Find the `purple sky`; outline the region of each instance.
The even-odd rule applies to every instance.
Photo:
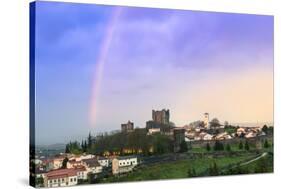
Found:
[[[220,121],[239,122],[273,122],[273,17],[244,14],[235,14],[143,8],[104,6],[99,5],[45,2],[37,2],[36,13],[36,134],[37,144],[63,142],[85,136],[90,130],[94,133],[119,129],[121,123],[131,120],[139,127],[144,127],[146,121],[151,119],[151,109],[169,108],[171,113],[171,121],[180,126],[196,120],[202,119],[204,112],[209,112],[211,118],[218,117]],[[111,27],[112,35],[107,44],[106,55],[102,62],[102,74],[97,69],[105,40]],[[92,108],[96,109],[95,116],[90,113]],[[93,93],[94,92],[95,104],[93,104]],[[93,123],[91,116],[96,117]],[[117,18],[115,12],[120,11]]]

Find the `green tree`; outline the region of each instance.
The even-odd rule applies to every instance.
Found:
[[[192,168],[188,168],[188,177],[196,177],[197,176],[196,172],[194,168],[190,169]]]
[[[242,150],[243,148],[243,144],[241,140],[239,143],[239,149]]]
[[[211,144],[207,143],[206,148],[207,151],[210,151],[211,149],[210,145]]]
[[[66,144],[65,151],[65,153],[70,153],[69,144]]]
[[[36,187],[43,187],[44,183],[44,180],[42,176],[38,177],[36,177],[35,182]]]
[[[211,176],[215,176],[219,175],[219,172],[216,162],[212,162],[214,163],[211,165],[210,164],[209,171],[209,175]]]
[[[231,147],[230,144],[228,144],[226,145],[226,149],[229,153],[231,151]]]
[[[65,169],[67,168],[67,165],[68,159],[69,158],[65,157],[62,163],[62,168]]]
[[[210,123],[210,125],[212,128],[216,128],[220,126],[220,123],[218,119],[217,118],[213,118]]]
[[[91,133],[90,131],[87,139],[88,141],[88,148],[91,149],[92,147],[93,142],[93,138],[91,134]]]
[[[264,148],[269,148],[269,144],[267,139],[265,139],[264,146]]]
[[[249,151],[250,149],[250,147],[248,142],[247,139],[244,146],[245,150]]]
[[[188,151],[187,144],[185,141],[182,141],[180,144],[180,152],[187,152]]]
[[[214,151],[220,151],[224,150],[224,146],[223,143],[222,143],[217,140],[216,139],[214,146]]]

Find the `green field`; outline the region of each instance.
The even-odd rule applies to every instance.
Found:
[[[223,168],[229,165],[234,165],[241,162],[244,162],[256,156],[256,154],[251,155],[246,155],[235,157],[224,157],[212,159],[210,158],[205,158],[189,160],[182,160],[174,162],[165,163],[161,163],[154,165],[143,167],[133,172],[123,176],[117,177],[110,177],[102,182],[115,182],[136,181],[150,180],[165,179],[170,179],[185,178],[189,177],[188,170],[195,170],[197,176],[208,176],[208,168],[216,162],[218,169]]]

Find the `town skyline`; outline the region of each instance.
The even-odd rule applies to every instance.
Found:
[[[171,110],[171,119],[178,127],[200,119],[204,112],[209,112],[211,118],[217,117],[221,122],[237,123],[250,122],[254,123],[273,122],[273,17],[269,16],[209,12],[110,6],[49,2],[36,2],[36,21],[36,69],[35,73],[36,83],[36,97],[35,128],[36,144],[49,143],[53,141],[64,142],[76,138],[82,137],[90,131],[101,132],[119,129],[121,124],[131,119],[138,127],[145,127],[145,121],[151,119],[151,109],[159,110],[166,108]],[[55,131],[50,135],[45,135],[50,131]]]

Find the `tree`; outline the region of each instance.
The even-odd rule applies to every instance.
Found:
[[[180,144],[180,152],[187,152],[188,148],[187,147],[187,143],[184,141],[183,140]]]
[[[38,177],[35,178],[35,183],[36,187],[43,187],[44,185],[44,180],[42,176]]]
[[[216,139],[214,147],[214,151],[220,151],[224,150],[224,146],[223,143],[222,143],[217,140]]]
[[[248,142],[247,139],[244,146],[245,150],[249,151],[250,147]]]
[[[70,153],[69,144],[66,144],[65,153]]]
[[[268,127],[269,126],[265,125],[262,127],[262,131],[267,134],[268,132]]]
[[[69,158],[65,157],[62,163],[62,168],[65,169],[67,168],[67,165],[68,159]]]
[[[209,170],[209,175],[211,176],[215,176],[219,175],[219,172],[216,162],[214,162],[213,165],[210,165]]]
[[[188,170],[188,177],[196,177],[196,175],[197,177],[196,172],[194,168],[191,169],[190,167]]]
[[[214,128],[216,128],[220,126],[220,123],[218,119],[217,118],[213,118],[210,123],[210,126]]]
[[[88,142],[88,148],[90,149],[92,146],[93,138],[91,134],[91,132],[89,132],[88,139],[87,138]]]
[[[264,146],[264,148],[269,148],[269,144],[267,139],[265,139]]]
[[[207,143],[206,148],[207,151],[210,151],[211,149],[210,145],[211,144]]]
[[[231,150],[231,146],[228,144],[227,143],[226,149],[229,153]]]
[[[243,144],[241,140],[239,143],[239,149],[242,150],[243,148]]]

